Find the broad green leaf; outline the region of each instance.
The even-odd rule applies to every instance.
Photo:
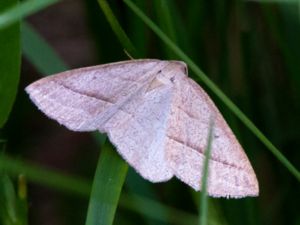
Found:
[[[4,125],[7,120],[15,99],[17,92],[18,85],[20,72],[21,54],[20,49],[20,30],[19,23],[17,23],[12,26],[10,26],[5,29],[0,30],[0,129]],[[2,0],[0,3],[0,13],[12,5],[19,2],[16,0],[10,1]],[[0,24],[1,22],[1,16],[0,18]]]

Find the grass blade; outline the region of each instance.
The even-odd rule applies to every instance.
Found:
[[[118,21],[114,15],[109,5],[106,0],[98,0],[99,6],[100,6],[112,29],[122,45],[129,54],[134,58],[138,58],[138,55],[135,48],[126,34],[120,25]]]
[[[133,168],[129,168],[125,183],[127,192],[130,193],[128,197],[133,196],[140,196],[140,198],[136,198],[134,197],[129,200],[125,197],[126,203],[124,206],[125,208],[128,207],[132,210],[144,216],[143,221],[144,219],[145,225],[159,225],[163,223],[157,223],[157,220],[167,223],[170,223],[169,216],[173,214],[168,211],[166,206],[158,201],[159,197],[159,193],[157,193],[153,186],[150,182],[145,182],[141,176],[135,172]],[[122,205],[125,203],[121,202],[125,199],[122,197],[119,204]],[[151,201],[155,201],[155,207],[152,207]],[[147,209],[143,212],[144,207]],[[139,200],[144,197],[146,199]]]
[[[45,75],[51,74],[67,70],[68,68],[67,66],[48,43],[38,34],[30,24],[24,22],[21,26],[21,34],[22,47],[23,53],[28,60],[35,66],[38,71]],[[41,51],[44,54],[40,54]]]
[[[18,209],[20,220],[22,225],[28,225],[28,210],[27,193],[27,184],[26,179],[24,175],[19,175],[18,180]]]
[[[133,194],[129,194],[131,195],[122,195],[121,199],[120,200],[120,205],[139,213],[142,215],[145,215],[149,217],[167,223],[165,224],[188,225],[193,225],[197,224],[197,216],[193,214],[188,213],[162,204],[158,202],[151,199],[146,198]],[[169,216],[165,218],[165,212],[167,212]]]
[[[20,43],[20,30],[19,23],[16,24],[0,31],[0,129],[4,125],[8,118],[9,114],[11,110],[16,96],[19,81],[21,58]],[[0,11],[2,11],[13,4],[17,4],[19,2],[16,0],[11,1],[0,1]],[[1,16],[0,18],[0,24],[1,22]]]
[[[29,179],[34,182],[50,187],[57,189],[61,191],[70,192],[80,195],[88,195],[90,192],[90,186],[91,186],[89,182],[78,177],[66,176],[57,171],[46,169],[40,166],[29,164],[20,160],[12,159],[4,154],[0,154],[0,171],[2,170],[12,175],[19,176],[19,174],[23,174]]]
[[[1,204],[0,209],[0,224],[7,225],[27,225],[28,223],[27,208],[28,208],[26,199],[21,199],[19,195],[16,194],[16,191],[13,183],[9,176],[7,174],[0,172],[0,200]]]
[[[13,184],[10,178],[5,174],[1,173],[0,176],[0,198],[2,205],[0,208],[0,221],[1,221],[5,224],[14,224],[18,222],[18,217],[16,200],[16,196]]]
[[[272,153],[300,182],[300,173],[295,166],[291,164],[289,160],[280,152],[278,148],[274,146],[270,140],[261,132],[243,112],[222,92],[204,73],[185,53],[160,30],[158,26],[151,21],[146,15],[129,0],[123,0],[133,12],[151,28],[156,35],[160,37],[162,41],[174,51],[178,57],[187,63],[190,68],[202,81],[210,89],[245,125]]]
[[[207,146],[205,150],[205,159],[202,172],[203,175],[202,180],[201,191],[200,206],[199,221],[199,225],[207,225],[208,211],[208,207],[207,188],[207,182],[209,171],[209,161],[211,153],[212,139],[213,130],[214,122],[211,118],[209,129],[207,144]]]
[[[57,0],[26,0],[28,1],[23,1],[17,5],[17,1],[13,1],[15,2],[15,6],[10,8],[3,13],[0,14],[0,30],[16,22],[21,19],[38,11],[48,6],[57,2],[59,1]],[[5,2],[7,1],[3,1],[1,2]],[[6,2],[10,2],[12,1],[8,1]]]
[[[119,198],[124,181],[127,173],[128,167],[127,163],[113,150],[111,145],[107,142],[103,147],[96,171],[91,194],[87,217],[86,221],[86,225],[109,225],[113,223],[115,212],[118,204]]]
[[[153,2],[155,7],[154,8],[156,12],[158,20],[158,22],[161,28],[174,42],[178,44],[178,42],[174,26],[172,18],[170,9],[172,6],[173,2],[169,0],[154,0]],[[165,54],[166,55],[171,59],[175,57],[174,54],[175,53],[164,45],[163,46]]]

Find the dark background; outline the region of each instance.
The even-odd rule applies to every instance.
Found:
[[[174,32],[169,33],[173,39],[200,67],[242,110],[286,157],[299,168],[300,116],[300,19],[299,2],[265,3],[246,1],[201,1],[166,1],[171,13],[171,20],[174,26]],[[92,180],[100,149],[90,134],[71,132],[43,115],[30,101],[24,90],[25,86],[43,76],[27,58],[23,57],[21,78],[19,92],[12,112],[2,135],[7,139],[7,153],[42,165],[61,170],[68,174],[75,174]],[[211,208],[210,218],[217,220],[217,224],[300,224],[299,204],[299,182],[270,152],[209,90],[208,92],[214,100],[243,146],[258,177],[260,188],[260,196],[256,198],[249,198],[238,200],[210,199]],[[55,50],[70,68],[74,68],[128,59],[96,1],[65,0],[31,16],[27,20],[45,39]],[[89,199],[59,192],[47,187],[29,183],[29,204],[30,224],[60,225],[69,224],[84,224]],[[108,2],[142,58],[176,59],[175,55],[166,49],[163,43],[120,1]],[[165,204],[197,214],[197,197],[191,188],[175,179],[163,184],[151,184],[130,170],[123,192],[144,194],[144,183],[153,190],[158,200]],[[150,220],[131,211],[125,207],[119,207],[114,224],[163,224],[155,220]],[[149,17],[162,26],[155,1],[135,1]],[[191,72],[190,77],[197,79]]]

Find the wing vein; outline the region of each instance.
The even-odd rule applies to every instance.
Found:
[[[77,90],[68,86],[68,85],[62,83],[57,81],[53,81],[58,85],[61,86],[70,91],[75,93],[89,97],[105,102],[112,104],[114,104],[116,103],[110,100],[110,99],[103,96],[100,96],[98,93],[97,95],[83,91]]]
[[[203,150],[204,149],[198,148],[194,146],[190,143],[186,142],[183,141],[178,138],[167,135],[167,138],[180,144],[181,145],[186,146],[190,148],[200,154],[204,155]],[[210,160],[211,160],[217,163],[221,163],[222,165],[235,168],[239,170],[246,170],[243,168],[238,166],[227,162],[223,160],[218,159],[212,156],[211,155]]]

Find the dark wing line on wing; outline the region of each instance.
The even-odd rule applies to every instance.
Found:
[[[169,136],[166,137],[169,138],[169,139],[174,141],[180,144],[188,147],[194,150],[198,153],[204,155],[204,150],[196,147],[187,142],[186,144],[184,141],[183,141],[175,137]],[[245,170],[245,168],[239,167],[233,164],[229,163],[228,162],[217,159],[212,156],[210,156],[210,160],[215,161],[213,162],[221,163],[222,165],[235,168],[239,170]]]
[[[72,92],[82,95],[96,99],[101,101],[111,103],[109,104],[114,104],[116,103],[109,100],[109,99],[104,97],[104,96],[95,95],[85,92],[77,90],[74,89],[69,87],[69,86],[59,82],[57,80],[53,80],[56,84],[65,88],[71,91]]]

